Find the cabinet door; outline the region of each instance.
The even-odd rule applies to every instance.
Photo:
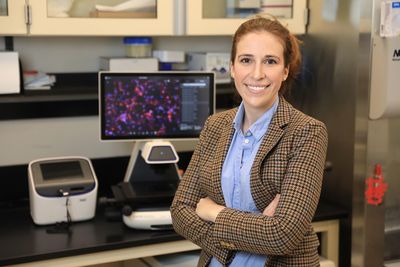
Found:
[[[287,26],[292,33],[299,34],[303,34],[306,32],[307,14],[306,0],[216,0],[191,0],[187,2],[187,28],[186,33],[189,35],[232,35],[236,30],[247,18],[257,14],[269,16],[271,15],[279,19],[283,24]]]
[[[10,35],[27,34],[27,26],[25,22],[25,9],[24,11],[25,1],[23,0],[0,0],[0,35]]]
[[[111,36],[142,35],[172,35],[174,27],[173,21],[174,9],[173,0],[50,0],[34,1],[30,0],[30,4],[32,8],[32,23],[30,27],[30,34],[35,35],[72,35],[77,36],[81,35],[90,36],[106,35]]]

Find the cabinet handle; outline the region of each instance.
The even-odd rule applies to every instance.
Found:
[[[32,23],[32,9],[30,4],[26,1],[24,8],[25,17],[25,21],[26,25],[30,26]]]

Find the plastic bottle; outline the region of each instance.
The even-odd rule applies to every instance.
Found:
[[[127,58],[128,57],[151,57],[152,55],[152,38],[150,37],[125,37],[123,41],[124,41],[125,49]]]

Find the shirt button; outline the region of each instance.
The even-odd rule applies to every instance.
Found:
[[[245,137],[251,136],[251,132],[246,132],[245,136],[247,136]]]
[[[245,139],[244,141],[246,145],[247,144],[249,143],[249,139]]]

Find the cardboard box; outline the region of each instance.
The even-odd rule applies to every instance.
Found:
[[[158,60],[155,58],[129,58],[125,57],[117,58],[101,57],[100,60],[100,70],[119,71],[158,71]]]
[[[188,53],[188,66],[189,70],[212,71],[214,71],[216,75],[216,83],[228,83],[231,81],[229,64],[230,62],[230,53]]]

